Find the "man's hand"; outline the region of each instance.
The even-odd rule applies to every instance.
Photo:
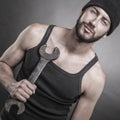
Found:
[[[36,88],[37,88],[35,84],[30,83],[28,80],[24,79],[18,82],[13,83],[7,88],[10,90],[8,90],[11,96],[12,97],[19,100],[23,102],[24,102],[28,101],[26,100],[29,99],[31,95],[35,93]]]

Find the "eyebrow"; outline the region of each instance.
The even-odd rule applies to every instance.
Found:
[[[99,14],[99,12],[93,5],[92,7],[95,11],[96,9],[97,14]]]
[[[94,8],[98,14],[100,14],[96,7],[92,6],[93,10]],[[110,24],[111,22],[105,17],[102,18],[105,20]]]
[[[102,18],[105,20],[110,24],[112,23],[106,18],[104,17]]]

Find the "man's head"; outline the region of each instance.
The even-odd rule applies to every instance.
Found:
[[[83,7],[81,16],[80,16],[78,20],[75,29],[76,27],[76,33],[77,37],[78,37],[82,40],[83,38],[83,42],[92,42],[96,41],[104,36],[110,35],[118,25],[120,21],[120,16],[119,11],[120,13],[120,6],[119,8],[120,2],[120,0],[92,0],[89,2]]]

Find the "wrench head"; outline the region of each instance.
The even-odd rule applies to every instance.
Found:
[[[15,105],[19,108],[18,109],[17,113],[18,115],[24,112],[25,111],[25,107],[24,103],[17,101],[19,100],[12,99],[10,99],[6,101],[5,105],[5,109],[8,113],[9,112],[11,107],[13,106],[11,105]]]
[[[47,60],[54,60],[58,58],[60,54],[60,52],[58,48],[56,46],[54,49],[52,53],[50,54],[46,53],[45,48],[46,50],[47,45],[42,45],[39,50],[39,52],[41,56],[42,57],[46,59]]]

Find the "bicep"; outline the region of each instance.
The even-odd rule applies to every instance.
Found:
[[[93,112],[95,106],[103,90],[104,86],[104,80],[102,80],[102,82],[97,82],[89,87],[88,88],[85,92],[81,97],[78,102],[78,104],[77,104],[73,114],[72,116],[72,120],[80,120],[78,119],[85,120],[89,120]]]
[[[89,100],[84,94],[79,100],[77,104],[76,105],[74,112],[72,116],[72,119],[70,120],[81,120],[79,119],[84,120],[89,120],[94,108],[95,104],[95,102],[91,100]]]
[[[24,54],[28,47],[30,43],[33,43],[30,41],[33,35],[31,34],[32,32],[31,33],[32,28],[33,27],[29,26],[23,30],[19,35],[16,41],[4,52],[0,59],[0,61],[4,62],[10,66],[11,67],[13,67],[21,61],[24,55]]]
[[[39,41],[40,37],[42,38],[44,34],[45,29],[46,31],[47,26],[38,24],[33,24],[29,26],[24,29],[20,34],[15,42],[6,50],[2,56],[1,55],[0,61],[2,61],[9,65],[11,67],[13,67],[21,61],[24,55],[25,51],[37,45],[40,41],[40,39]]]
[[[13,67],[20,62],[24,55],[24,51],[25,50],[21,49],[21,47],[16,44],[16,42],[10,46],[3,54],[0,59],[0,61],[4,62],[10,66],[11,67]]]

